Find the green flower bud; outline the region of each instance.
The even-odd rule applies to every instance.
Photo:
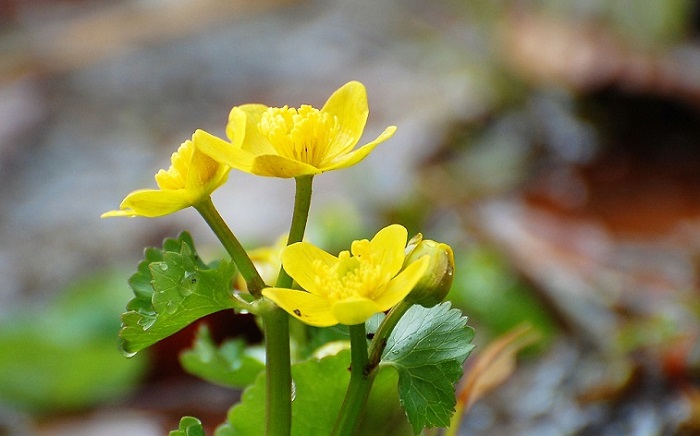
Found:
[[[454,255],[450,246],[446,244],[423,239],[421,234],[417,234],[409,242],[406,249],[406,256],[404,267],[426,255],[430,258],[429,266],[426,272],[406,298],[409,302],[426,307],[431,307],[443,301],[451,287],[454,275]]]

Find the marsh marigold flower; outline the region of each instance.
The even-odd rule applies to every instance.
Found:
[[[263,295],[306,324],[322,327],[338,324],[353,325],[363,323],[374,314],[388,310],[404,299],[423,275],[428,265],[428,257],[418,260],[403,268],[408,230],[399,225],[391,225],[379,231],[372,240],[358,240],[353,242],[350,251],[342,251],[337,258],[307,242],[301,242],[290,245],[282,253],[282,264],[286,271],[304,290],[276,288],[264,288]]]
[[[397,128],[389,126],[378,138],[353,151],[362,134],[369,114],[365,87],[361,83],[352,81],[346,84],[334,92],[320,110],[304,104],[297,109],[286,106],[279,108],[256,104],[248,104],[235,107],[231,110],[227,127],[227,135],[232,142],[209,142],[203,145],[202,151],[218,161],[245,172],[258,175],[287,178],[311,175],[352,166],[362,160],[380,143],[391,137]]]
[[[197,130],[191,140],[185,141],[171,157],[171,165],[167,171],[162,169],[154,176],[159,189],[143,189],[134,191],[127,195],[120,205],[120,209],[104,213],[101,217],[130,216],[159,217],[198,204],[210,196],[212,192],[226,181],[230,167],[218,162],[201,152],[198,148],[201,143],[223,141],[201,130]]]

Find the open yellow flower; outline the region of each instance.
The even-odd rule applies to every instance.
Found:
[[[167,171],[162,169],[154,176],[159,189],[144,189],[131,192],[122,202],[119,210],[115,210],[104,213],[100,217],[130,216],[158,217],[172,213],[190,206],[196,205],[209,197],[211,193],[226,181],[230,167],[216,161],[203,153],[199,149],[200,143],[225,142],[201,130],[197,130],[193,135],[192,140],[185,141],[171,157],[171,165]]]
[[[334,92],[320,110],[304,104],[297,109],[286,107],[278,108],[257,104],[248,104],[235,107],[230,111],[227,135],[233,143],[209,142],[202,147],[202,151],[218,161],[245,172],[258,175],[285,178],[313,175],[354,165],[363,159],[380,143],[391,137],[396,130],[396,126],[390,126],[376,139],[353,151],[362,134],[369,114],[365,86],[354,81],[346,84]]]
[[[353,325],[363,323],[374,314],[388,310],[403,300],[423,275],[428,265],[427,257],[412,263],[402,270],[408,231],[400,225],[391,225],[379,231],[372,240],[357,240],[352,243],[350,252],[344,251],[336,257],[306,242],[301,242],[290,245],[282,253],[282,263],[286,271],[304,290],[277,288],[264,288],[263,294],[283,309],[306,324],[322,327],[338,324]]]

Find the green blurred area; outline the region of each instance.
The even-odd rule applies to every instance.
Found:
[[[505,333],[522,324],[529,324],[541,337],[540,343],[532,348],[542,351],[553,339],[558,331],[554,318],[538,297],[533,288],[526,284],[522,279],[507,263],[501,254],[491,248],[477,245],[455,253],[456,271],[454,283],[448,298],[466,314],[470,317],[470,323],[476,326],[478,334],[493,338]]]
[[[114,271],[81,279],[61,292],[57,299],[44,307],[21,310],[0,324],[0,403],[8,407],[36,413],[75,411],[121,398],[135,388],[144,374],[148,360],[146,355],[133,359],[125,359],[117,347],[118,333],[120,326],[119,316],[129,296],[124,271]]]

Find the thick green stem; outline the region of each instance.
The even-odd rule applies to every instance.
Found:
[[[368,357],[366,333],[364,323],[360,324],[349,326],[351,345],[351,374],[347,392],[336,422],[333,432],[333,436],[350,436],[354,434],[366,405],[376,372],[370,370],[368,366]]]
[[[246,282],[248,290],[256,299],[262,296],[261,291],[265,286],[265,284],[247,253],[225,222],[214,206],[210,197],[194,206],[213,231],[231,257]]]
[[[291,406],[292,386],[289,335],[289,318],[286,312],[275,306],[263,316],[266,351],[266,385],[267,389],[266,406],[266,434],[270,436],[283,436],[290,435],[291,429]]]
[[[264,331],[266,342],[266,370],[267,392],[266,423],[267,435],[274,436],[285,436],[291,433],[291,391],[292,385],[289,334],[289,315],[277,306],[263,315]],[[296,178],[296,190],[294,208],[288,239],[288,244],[300,242],[303,238],[310,208],[312,188],[312,176]],[[281,268],[275,287],[291,288],[293,282],[292,278]]]

